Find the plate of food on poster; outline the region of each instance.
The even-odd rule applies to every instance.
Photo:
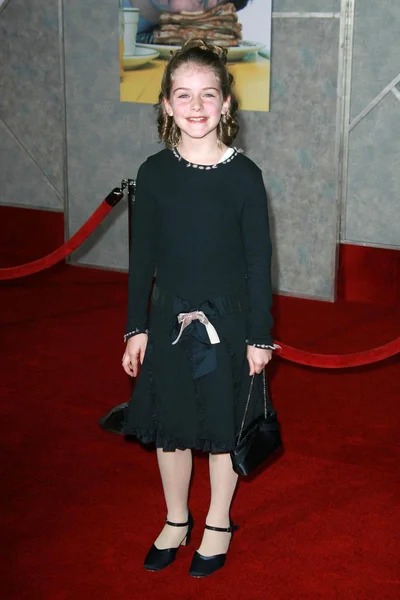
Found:
[[[242,39],[242,26],[238,19],[234,3],[229,2],[224,4],[220,4],[208,10],[192,11],[183,10],[179,12],[161,11],[159,17],[159,26],[154,29],[146,42],[140,42],[140,35],[136,46],[153,50],[159,52],[159,58],[169,59],[172,53],[184,44],[189,39],[202,39],[208,42],[226,49],[228,61],[239,61],[245,59],[250,59],[264,48],[265,44]]]

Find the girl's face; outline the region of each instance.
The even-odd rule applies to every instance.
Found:
[[[168,115],[173,117],[182,134],[182,139],[186,136],[192,139],[202,139],[209,135],[217,137],[216,130],[222,114],[229,109],[230,98],[224,101],[219,81],[214,72],[211,68],[190,64],[186,64],[178,68],[174,73],[171,94],[169,100],[164,100],[165,108]]]

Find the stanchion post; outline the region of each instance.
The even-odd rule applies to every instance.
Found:
[[[135,199],[136,185],[136,181],[133,179],[127,179],[128,201],[128,224],[129,246],[129,251],[130,253],[131,241],[132,224],[133,216],[133,211]]]
[[[109,432],[120,434],[123,435],[123,429],[124,411],[128,403],[128,401],[115,406],[104,416],[99,419],[99,423],[100,427]],[[127,189],[128,199],[128,248],[130,253],[131,243],[131,236],[132,226],[134,207],[136,187],[136,183],[135,179],[123,179],[121,183],[121,189],[123,190]]]

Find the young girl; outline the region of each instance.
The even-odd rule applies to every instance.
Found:
[[[165,70],[158,106],[158,132],[167,148],[148,158],[139,169],[133,223],[129,280],[128,320],[126,334],[127,345],[122,361],[124,370],[135,378],[140,372],[127,410],[124,431],[145,443],[155,443],[167,509],[167,522],[145,558],[144,568],[153,571],[161,570],[173,562],[179,546],[190,542],[193,519],[188,508],[188,492],[192,469],[192,448],[209,453],[211,500],[201,544],[194,556],[189,573],[196,577],[207,576],[223,566],[235,526],[230,519],[230,505],[237,482],[230,456],[243,416],[252,376],[261,372],[269,361],[274,347],[270,332],[272,324],[270,266],[271,252],[266,195],[260,168],[231,145],[238,130],[236,115],[238,104],[232,89],[233,77],[227,72],[225,51],[198,40],[192,40],[172,56]],[[255,418],[263,412],[262,385],[254,385],[248,418]],[[147,308],[152,279],[157,268],[157,277],[152,294],[149,315]]]

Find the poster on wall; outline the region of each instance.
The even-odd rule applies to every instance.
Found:
[[[200,38],[227,49],[228,67],[235,79],[235,89],[242,110],[261,111],[269,111],[270,80],[271,20],[271,0],[119,0],[120,46],[120,101],[155,104],[158,100],[162,76],[166,63],[173,52],[189,39]]]

